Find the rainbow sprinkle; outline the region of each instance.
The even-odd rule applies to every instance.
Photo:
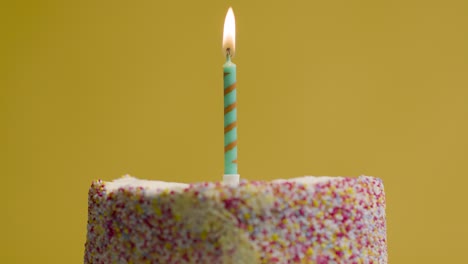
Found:
[[[125,187],[107,191],[105,182],[99,180],[92,183],[89,193],[88,229],[84,263],[227,263],[231,264],[260,263],[314,263],[318,264],[347,263],[386,264],[387,259],[385,208],[385,196],[382,181],[377,178],[362,176],[357,178],[332,178],[314,183],[303,183],[291,180],[279,182],[253,181],[242,180],[237,187],[226,186],[219,182],[208,182],[193,184],[179,190],[162,189],[151,190],[147,187]]]

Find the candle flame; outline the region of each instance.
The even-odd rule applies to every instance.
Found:
[[[236,32],[235,23],[235,19],[233,11],[231,7],[228,10],[225,20],[224,26],[223,37],[223,53],[228,54],[232,57],[234,56],[235,52],[235,36]]]

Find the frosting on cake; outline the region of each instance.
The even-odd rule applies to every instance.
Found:
[[[285,180],[265,181],[253,181],[241,180],[239,186],[227,186],[220,182],[209,182],[190,184],[140,180],[130,177],[125,177],[112,182],[94,181],[89,191],[88,230],[84,263],[227,263],[231,264],[258,263],[387,263],[387,257],[384,189],[381,179],[365,176],[356,178],[338,177],[305,177]]]

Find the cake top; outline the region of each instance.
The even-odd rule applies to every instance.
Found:
[[[148,180],[140,179],[133,177],[129,175],[126,175],[118,179],[106,183],[105,187],[107,191],[111,192],[120,189],[118,188],[139,187],[143,187],[148,191],[157,193],[161,190],[168,190],[177,192],[189,187],[191,185],[186,183],[169,182],[154,180]],[[274,183],[282,183],[287,182],[300,183],[306,185],[312,185],[332,180],[338,180],[344,177],[340,177],[320,176],[319,177],[313,176],[303,176],[305,177],[300,177],[288,179],[277,179],[269,182]]]

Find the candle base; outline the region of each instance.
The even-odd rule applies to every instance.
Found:
[[[239,184],[240,176],[239,174],[224,174],[223,177],[223,182],[228,185],[237,186]]]

